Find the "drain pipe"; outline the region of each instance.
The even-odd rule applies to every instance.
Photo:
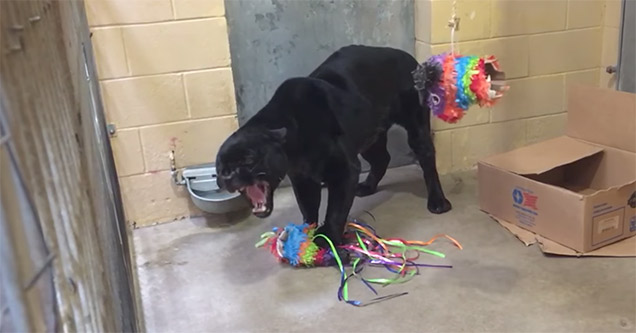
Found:
[[[185,181],[179,172],[176,167],[174,152],[174,150],[172,150],[169,155],[170,161],[170,165],[171,175],[173,182],[177,185],[185,185],[186,183]]]

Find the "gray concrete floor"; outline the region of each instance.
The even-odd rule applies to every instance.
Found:
[[[405,284],[380,289],[381,293],[408,291],[408,295],[366,307],[357,308],[338,301],[336,295],[340,273],[334,268],[295,269],[279,265],[267,251],[253,248],[258,236],[272,227],[301,220],[290,188],[277,191],[274,214],[267,221],[245,216],[222,222],[196,218],[136,230],[134,234],[139,280],[147,332],[287,332],[298,331],[369,332],[373,331],[394,332],[418,331],[473,332],[634,332],[636,317],[636,260],[632,258],[573,258],[546,256],[535,246],[527,247],[479,210],[476,199],[476,181],[474,172],[444,177],[443,185],[455,209],[437,217],[426,210],[424,183],[416,166],[390,170],[377,195],[356,199],[352,214],[370,220],[363,211],[371,211],[377,220],[373,224],[382,236],[426,240],[438,233],[446,233],[458,239],[464,247],[463,252],[444,242],[435,243],[431,248],[445,252],[448,258],[432,261],[452,263],[453,269],[423,268],[421,275]],[[352,298],[371,299],[371,293],[360,284],[352,281]]]

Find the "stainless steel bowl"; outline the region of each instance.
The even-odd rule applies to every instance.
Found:
[[[249,208],[247,201],[238,192],[234,193],[230,193],[224,190],[220,189],[216,181],[217,177],[216,169],[213,163],[187,167],[184,169],[182,175],[192,200],[197,207],[203,211],[216,214],[223,214]]]

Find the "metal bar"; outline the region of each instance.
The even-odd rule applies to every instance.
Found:
[[[617,67],[617,74],[616,86],[617,90],[636,93],[636,38],[634,32],[636,29],[636,2],[632,1],[623,0],[622,5],[619,34],[618,60]]]
[[[0,46],[5,51],[13,45],[21,45],[20,51],[0,56],[0,103],[4,104],[6,115],[0,114],[0,125],[6,125],[6,129],[0,129],[1,147],[9,152],[9,157],[3,156],[3,179],[10,180],[3,184],[2,192],[11,194],[2,198],[4,218],[14,233],[1,236],[12,237],[14,244],[2,241],[2,246],[12,246],[19,270],[8,267],[5,271],[19,276],[10,287],[28,296],[22,310],[13,311],[14,296],[8,312],[28,322],[33,327],[23,325],[10,329],[20,331],[129,331],[142,330],[136,314],[142,310],[135,306],[134,287],[134,269],[109,138],[106,128],[83,1],[52,1],[48,0],[14,1],[0,1],[0,19],[13,29],[0,29],[0,38],[14,43]],[[56,312],[59,326],[42,326],[42,318],[47,317]],[[38,229],[49,246],[40,245],[36,236]],[[13,164],[14,174],[7,174],[9,159]]]
[[[22,296],[21,303],[10,301],[7,307],[13,330],[22,331],[19,327],[25,325],[17,322],[15,317],[19,317],[21,321],[26,321],[30,331],[55,331],[56,321],[55,315],[57,307],[53,301],[54,297],[54,291],[52,287],[52,275],[47,275],[47,269],[55,256],[49,250],[44,241],[41,227],[33,204],[28,194],[17,162],[5,112],[7,106],[1,81],[0,84],[0,139],[0,146],[4,149],[6,161],[4,165],[7,169],[5,173],[0,172],[0,224],[3,224],[0,239],[3,249],[2,261],[4,274],[12,274],[18,277],[17,286],[12,285],[8,288]],[[40,264],[25,286],[23,282],[27,273],[20,269],[21,264],[31,272],[33,265]],[[38,296],[34,298],[28,295],[33,288],[37,288]],[[28,258],[31,262],[16,262],[17,258]],[[7,283],[2,283],[2,288],[6,294]],[[42,260],[41,254],[48,254],[46,259]],[[8,196],[13,196],[13,199],[7,200]],[[10,256],[11,260],[7,260],[6,255]],[[10,238],[8,242],[4,237]]]
[[[8,193],[2,193],[0,187],[0,264],[2,269],[0,269],[0,289],[7,301],[9,310],[9,314],[14,330],[22,332],[31,332],[34,328],[30,325],[27,301],[22,286],[18,264],[16,260],[17,256],[11,227],[4,211],[5,209],[2,197]],[[0,133],[4,134],[0,140],[1,146],[9,140],[10,135],[3,131],[3,127],[4,112],[3,103],[0,103]],[[0,182],[8,180],[2,180],[2,174],[0,170]],[[13,163],[9,162],[10,168],[13,168]],[[6,151],[8,156],[8,148],[5,146]],[[12,173],[13,170],[8,170]],[[0,90],[0,96],[2,95]]]
[[[52,262],[55,257],[54,253],[49,253],[49,254],[44,263],[41,267],[39,267],[35,273],[24,286],[24,290],[28,290],[32,288],[45,271],[50,268]]]
[[[32,332],[34,331],[29,321],[29,313],[27,309],[27,301],[20,280],[18,263],[15,261],[16,256],[14,244],[11,236],[12,232],[4,212],[4,207],[0,203],[0,256],[2,267],[0,274],[2,291],[5,296],[8,303],[10,317],[15,330],[21,332]]]
[[[615,89],[619,90],[619,83],[621,79],[621,73],[622,55],[623,42],[624,36],[625,16],[626,0],[621,0],[620,25],[619,30],[618,53],[618,57],[616,65],[616,76]]]

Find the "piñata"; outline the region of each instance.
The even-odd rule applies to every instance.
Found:
[[[497,59],[493,56],[484,57],[466,56],[450,53],[445,53],[433,56],[414,70],[413,75],[416,88],[420,94],[421,103],[426,103],[435,116],[448,123],[454,123],[461,119],[470,106],[475,105],[482,107],[489,107],[494,105],[509,88],[505,83],[505,73],[501,71]]]
[[[341,274],[341,282],[338,292],[338,299],[352,305],[363,306],[362,302],[350,299],[348,295],[348,281],[352,278],[359,278],[375,295],[379,294],[370,284],[378,284],[385,285],[406,282],[419,273],[419,268],[426,267],[451,268],[451,265],[428,264],[416,262],[422,253],[428,254],[442,258],[446,257],[443,253],[425,248],[439,238],[445,238],[461,249],[461,245],[451,237],[441,234],[435,236],[426,242],[418,241],[412,241],[396,238],[384,239],[378,236],[372,227],[362,222],[355,220],[347,223],[346,231],[344,235],[345,243],[336,247],[326,236],[316,233],[316,224],[289,224],[283,228],[274,227],[272,231],[261,234],[261,239],[255,246],[268,248],[273,255],[281,262],[297,267],[338,266]],[[383,267],[395,275],[391,278],[365,278],[360,275],[364,267]],[[351,256],[350,263],[351,269],[348,273],[338,252]],[[408,294],[401,293],[374,298],[370,302],[376,302]],[[315,243],[316,238],[323,238],[329,245],[329,249],[320,248]]]

